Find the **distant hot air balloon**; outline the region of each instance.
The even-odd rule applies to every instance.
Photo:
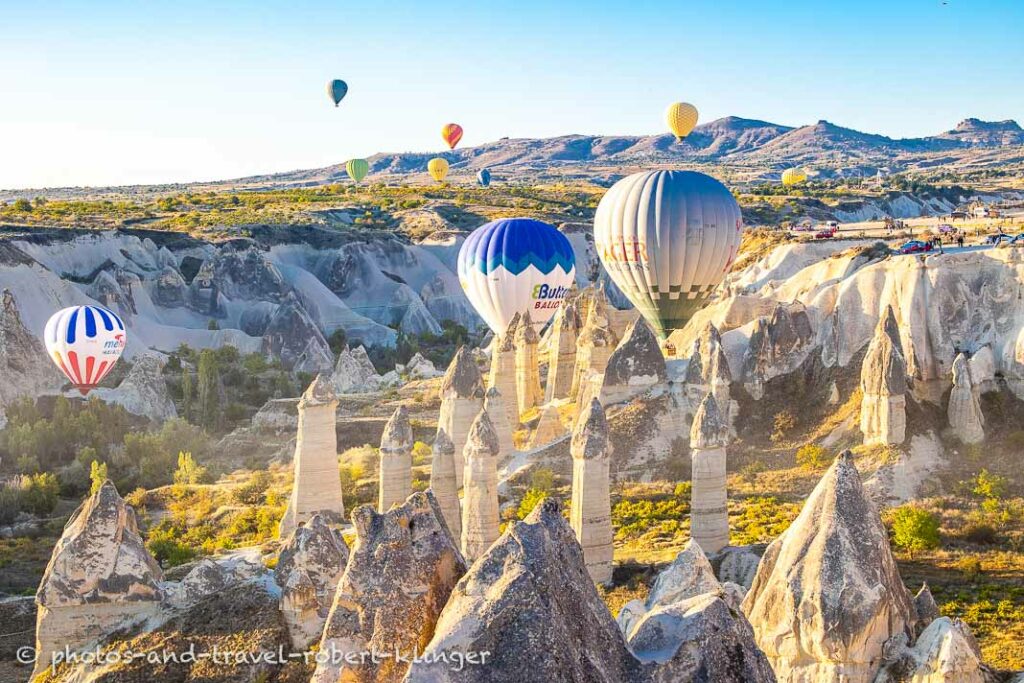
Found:
[[[791,168],[783,172],[781,178],[783,184],[787,186],[792,186],[800,184],[807,180],[807,174],[802,169],[796,168]]]
[[[672,331],[682,328],[722,280],[736,256],[741,237],[742,219],[740,208],[728,189],[718,181],[701,173],[686,171],[652,171],[633,174],[615,183],[600,201],[594,219],[595,246],[600,259],[614,282],[636,307],[663,339]]]
[[[327,91],[336,108],[346,95],[348,91],[348,87],[345,81],[339,79],[335,79],[328,82]]]
[[[448,145],[450,149],[454,149],[461,139],[463,135],[463,131],[462,127],[454,123],[449,123],[442,127],[441,136]]]
[[[346,170],[349,176],[357,183],[358,183],[368,174],[369,168],[368,162],[364,159],[351,159],[346,164]]]
[[[511,218],[493,221],[478,228],[466,239],[459,252],[457,267],[460,282],[474,308],[495,333],[503,334],[516,313],[524,314],[528,311],[538,332],[550,319],[575,281],[575,255],[569,240],[553,226],[531,218]]]
[[[491,172],[485,168],[480,170],[477,174],[477,179],[479,184],[483,187],[488,187],[490,183],[491,179]]]
[[[449,165],[448,161],[440,157],[432,158],[428,163],[428,171],[432,178],[439,183],[444,181],[449,169]]]
[[[108,374],[123,352],[126,341],[126,329],[121,319],[111,311],[95,305],[80,305],[62,309],[51,316],[44,329],[44,342],[51,359],[83,396],[93,389]]]
[[[665,113],[667,125],[670,130],[676,137],[677,141],[682,141],[693,129],[696,125],[698,120],[698,111],[694,106],[688,103],[680,102],[670,104]]]

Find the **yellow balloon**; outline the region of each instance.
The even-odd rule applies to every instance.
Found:
[[[449,163],[443,158],[438,157],[430,160],[427,167],[429,173],[434,180],[442,183],[449,170]]]
[[[784,171],[781,178],[784,185],[791,186],[801,184],[807,180],[807,175],[802,169],[796,168],[791,168]]]
[[[682,141],[693,130],[697,123],[698,119],[698,110],[691,104],[683,102],[678,102],[670,105],[667,109],[665,114],[667,125],[670,130],[676,137],[678,141]]]

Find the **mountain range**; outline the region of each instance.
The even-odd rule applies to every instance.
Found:
[[[847,128],[823,120],[811,125],[792,127],[764,121],[730,116],[700,125],[680,144],[669,134],[647,136],[569,135],[547,138],[507,138],[473,147],[440,153],[378,153],[369,158],[370,173],[381,179],[424,173],[428,159],[441,155],[450,161],[453,176],[487,167],[504,179],[553,176],[599,177],[611,172],[662,164],[727,166],[739,171],[740,177],[755,180],[776,177],[781,169],[797,164],[825,177],[848,174],[861,175],[919,169],[991,167],[1024,163],[1024,129],[1014,120],[991,122],[968,117],[951,130],[933,136],[897,139]],[[247,178],[242,182],[280,184],[313,184],[347,179],[343,163],[322,168]]]

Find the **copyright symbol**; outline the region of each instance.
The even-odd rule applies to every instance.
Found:
[[[32,664],[36,662],[37,658],[37,654],[35,648],[30,646],[22,646],[16,650],[16,659],[18,663],[25,664]]]

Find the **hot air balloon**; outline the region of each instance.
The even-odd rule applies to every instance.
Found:
[[[463,131],[462,127],[454,123],[449,123],[442,127],[441,135],[442,137],[448,145],[450,149],[454,149],[461,139],[463,135]]]
[[[345,81],[338,79],[334,79],[329,82],[327,88],[328,95],[334,103],[336,108],[346,95],[348,91],[348,87]]]
[[[483,187],[488,187],[490,183],[491,179],[491,174],[489,170],[485,168],[480,170],[477,174],[477,179],[479,184]]]
[[[349,176],[358,184],[367,174],[369,170],[368,162],[364,159],[351,159],[346,164],[346,170]]]
[[[725,186],[707,175],[688,171],[653,171],[633,174],[615,183],[600,201],[594,219],[595,248],[610,277],[664,340],[671,331],[683,327],[722,280],[736,256],[741,237],[742,217],[738,204]]]
[[[575,256],[569,240],[553,226],[538,220],[527,218],[510,218],[497,220],[479,227],[466,239],[459,252],[457,270],[462,286],[475,309],[495,333],[504,334],[514,315],[528,312],[538,332],[552,317],[575,280]]]
[[[428,171],[432,178],[439,183],[444,181],[449,169],[449,165],[448,161],[440,157],[432,158],[428,163]]]
[[[116,314],[102,307],[93,305],[82,305],[65,308],[52,315],[45,326],[44,335],[45,346],[53,361],[83,396],[98,385],[110,371],[124,350],[126,339],[126,330],[123,322]]]
[[[807,180],[807,175],[802,169],[796,168],[791,168],[783,172],[781,178],[783,184],[787,186],[792,186],[800,184]]]
[[[670,104],[665,113],[667,125],[670,130],[676,137],[677,141],[682,141],[693,129],[696,125],[698,120],[698,111],[694,106],[688,103],[680,102]]]

